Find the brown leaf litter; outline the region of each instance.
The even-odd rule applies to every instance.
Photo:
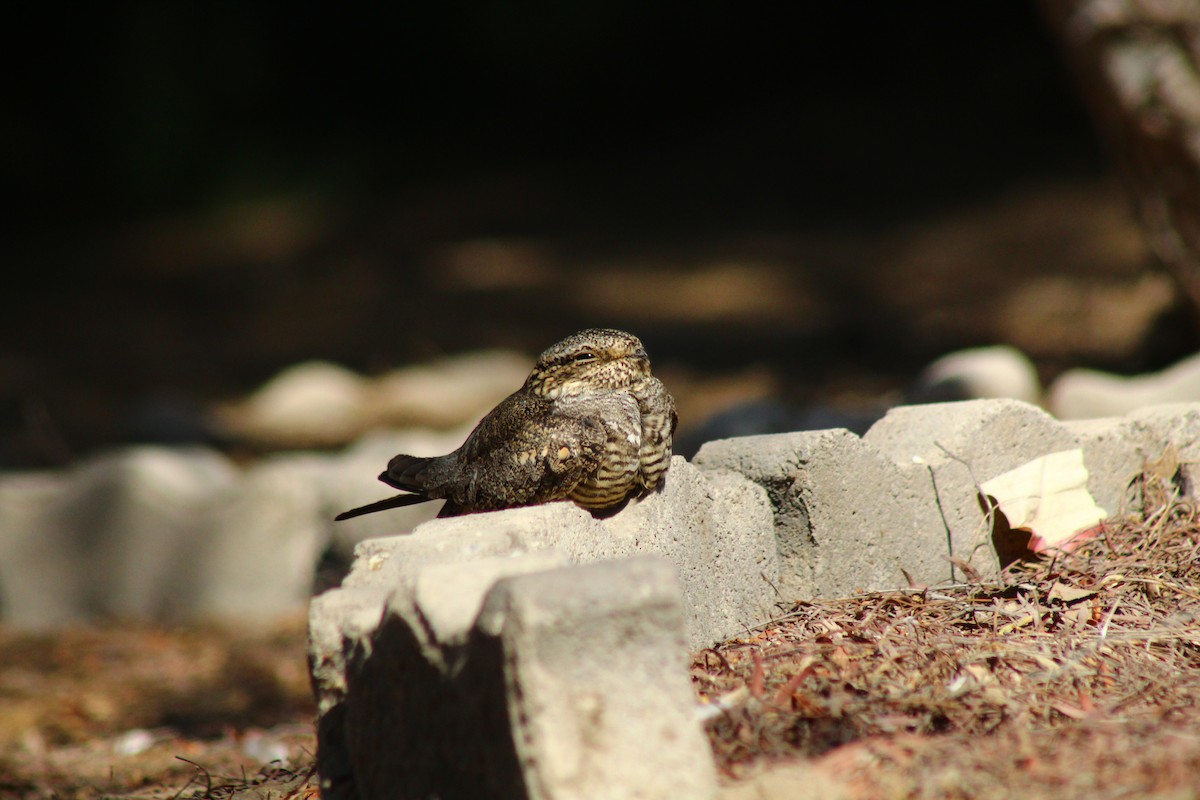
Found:
[[[996,797],[1116,797],[1189,796],[1200,784],[1200,516],[1195,500],[1181,500],[1177,478],[1148,471],[1134,486],[1146,514],[1107,522],[1069,552],[1051,551],[1039,560],[1010,564],[996,584],[971,583],[800,603],[747,636],[698,653],[691,668],[696,691],[710,709],[708,728],[721,772],[734,780],[781,759],[804,757],[839,780],[850,798]]]

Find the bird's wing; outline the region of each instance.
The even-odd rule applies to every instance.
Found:
[[[464,509],[489,510],[566,499],[580,482],[598,467],[608,435],[599,417],[558,414],[545,402],[527,402],[522,399],[512,405],[507,415],[491,424],[485,419],[464,445],[460,460],[461,478],[447,496]]]
[[[597,470],[605,453],[608,437],[607,428],[598,416],[571,416],[556,414],[549,419],[543,447],[537,452],[540,458],[541,485],[539,496],[532,502],[543,502],[550,499],[565,499],[571,495],[580,482]]]

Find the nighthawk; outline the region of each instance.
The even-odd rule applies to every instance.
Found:
[[[531,505],[569,499],[601,516],[618,511],[632,497],[656,490],[670,465],[673,433],[677,422],[674,400],[659,380],[651,375],[649,359],[639,338],[619,330],[589,329],[566,338],[542,352],[524,385],[489,412],[456,451],[439,457],[394,456],[378,480],[405,493],[341,513],[338,520],[427,501],[445,499],[440,517]]]

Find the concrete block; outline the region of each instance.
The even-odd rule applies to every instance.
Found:
[[[1000,565],[991,539],[992,533],[979,500],[977,486],[1038,457],[1079,446],[1077,438],[1070,430],[1037,407],[1015,400],[991,399],[894,408],[864,435],[863,440],[899,464],[915,464],[924,469],[954,557],[965,561],[984,578],[995,577]]]
[[[426,582],[462,571],[462,579],[445,578],[466,598],[478,596],[492,585],[485,580],[532,567],[542,569],[565,564],[565,557],[554,551],[534,554],[506,532],[481,525],[455,536],[443,537],[424,534],[366,540],[356,547],[354,564],[340,587],[311,599],[309,618],[309,661],[319,709],[322,716],[344,699],[348,662],[354,648],[367,642],[378,626],[391,596],[402,587],[413,587],[426,571],[445,564],[449,570],[430,572]],[[462,618],[463,612],[433,612],[437,616]],[[465,590],[462,583],[482,575],[484,579]]]
[[[376,378],[367,378],[334,363],[314,361],[289,366],[241,401],[216,407],[214,416],[226,434],[270,449],[324,447],[347,443],[373,429],[390,427],[446,429],[469,423],[471,427],[526,379],[532,358],[507,351],[483,351],[452,356],[424,365],[410,366]],[[461,437],[448,450],[463,442]]]
[[[1197,485],[1195,477],[1200,476],[1200,403],[1174,403],[1142,408],[1122,417],[1073,420],[1063,424],[1076,436],[1084,452],[1084,460],[1089,472],[1089,489],[1099,505],[1115,516],[1122,516],[1139,511],[1136,494],[1132,489],[1135,479],[1140,475],[1147,464],[1160,458],[1169,447],[1178,455],[1188,488],[1194,493]]]
[[[1181,461],[1192,463],[1200,462],[1200,401],[1182,403],[1168,403],[1140,408],[1128,415],[1136,424],[1144,426],[1158,443],[1161,451],[1168,444],[1174,447]]]
[[[205,507],[203,543],[192,555],[193,580],[179,588],[188,618],[236,620],[240,623],[269,622],[303,610],[312,594],[315,568],[328,541],[330,524],[322,499],[322,481],[327,472],[324,458],[303,453],[267,457],[238,475],[237,480],[212,496]]]
[[[717,790],[709,747],[693,711],[680,594],[667,561],[646,557],[556,569],[558,555],[539,553],[417,568],[387,599],[383,614],[364,612],[384,594],[380,582],[364,578],[314,600],[311,626],[312,658],[320,705],[318,762],[325,798],[595,798],[712,798]]]
[[[318,761],[326,797],[676,797],[708,797],[714,789],[707,745],[690,715],[681,729],[679,708],[691,709],[684,653],[741,632],[772,613],[778,572],[769,503],[763,489],[733,473],[704,473],[677,457],[660,492],[632,503],[615,516],[599,520],[570,502],[429,521],[409,535],[369,540],[357,545],[353,567],[340,588],[313,599],[310,615],[310,665],[319,706]],[[553,571],[527,583],[499,577],[567,563],[595,566]],[[617,560],[641,554],[658,554],[662,562]],[[647,772],[668,771],[653,781]]]
[[[694,700],[685,667],[688,660],[680,596],[671,565],[663,559],[641,557],[506,579],[490,592],[480,615],[479,630],[497,640],[505,657],[509,717],[521,726],[515,739],[518,760],[532,798],[707,798],[716,794],[715,772],[709,747],[693,708]]]
[[[1149,440],[1148,431],[1124,417],[1102,418],[1065,421],[1064,426],[1076,436],[1084,453],[1084,464],[1088,471],[1088,488],[1097,504],[1111,516],[1124,516],[1136,511],[1135,497],[1131,490],[1132,482],[1141,472],[1151,451],[1162,448]]]
[[[613,517],[601,520],[571,503],[557,503],[479,515],[434,520],[418,527],[411,536],[369,542],[377,557],[401,565],[422,564],[433,552],[447,547],[461,558],[550,549],[563,553],[574,564],[645,554],[664,555],[675,567],[684,595],[689,643],[698,648],[728,638],[769,617],[773,606],[780,598],[772,587],[778,574],[770,503],[762,489],[736,474],[708,474],[676,456],[661,491],[634,502]],[[356,567],[350,578],[352,584],[361,568]],[[356,562],[361,562],[366,550],[360,550]]]
[[[860,591],[891,589],[909,585],[909,578],[920,583],[938,583],[950,579],[945,532],[937,516],[924,472],[894,463],[847,430],[835,429],[729,439],[704,444],[694,463],[707,473],[735,471],[765,488],[773,507],[775,539],[780,563],[779,591],[788,600],[849,595]]]
[[[5,621],[21,626],[42,627],[108,615],[137,620],[176,618],[187,615],[187,599],[179,590],[195,578],[196,556],[205,546],[207,512],[211,498],[234,483],[237,471],[225,457],[201,448],[177,449],[145,446],[124,449],[97,456],[58,476],[38,475],[9,476],[0,481],[0,583]]]

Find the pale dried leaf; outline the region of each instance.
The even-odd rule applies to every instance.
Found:
[[[1168,444],[1158,459],[1147,461],[1144,471],[1147,478],[1156,478],[1164,482],[1172,481],[1179,470],[1181,461],[1178,449],[1174,444]]]
[[[1047,600],[1056,600],[1069,604],[1095,595],[1097,591],[1078,588],[1061,582],[1055,582],[1047,596]]]
[[[1077,533],[1094,525],[1109,515],[1097,505],[1087,489],[1088,472],[1083,462],[1082,449],[1077,448],[1040,457],[984,483],[981,488],[1004,515],[1012,528],[1030,532],[1040,541],[1039,549],[1061,545]]]

